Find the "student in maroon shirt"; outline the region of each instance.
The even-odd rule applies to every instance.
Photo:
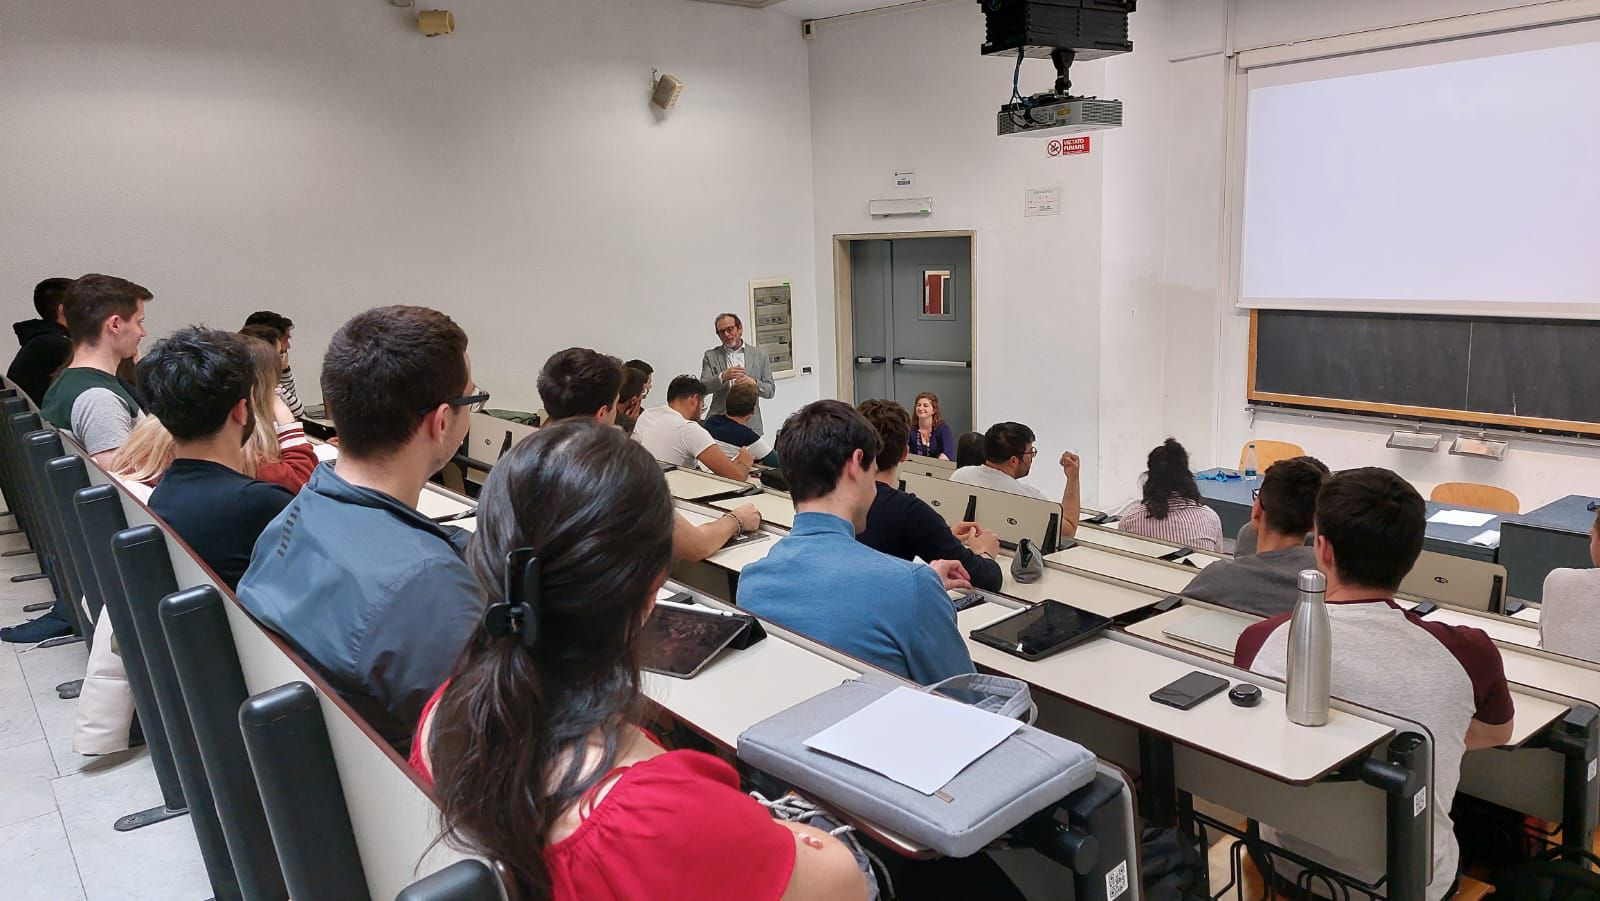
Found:
[[[1317,567],[1327,578],[1326,598],[1332,637],[1331,695],[1424,725],[1434,739],[1434,779],[1431,803],[1433,820],[1433,879],[1426,894],[1430,901],[1446,897],[1458,873],[1458,851],[1450,816],[1464,752],[1503,745],[1512,735],[1514,709],[1499,650],[1482,630],[1430,621],[1403,609],[1392,599],[1422,550],[1425,527],[1425,503],[1413,487],[1388,469],[1367,468],[1345,471],[1331,478],[1318,493],[1315,518]],[[1240,637],[1235,650],[1235,665],[1281,680],[1285,675],[1290,613],[1252,624]],[[1348,873],[1354,867],[1285,834],[1275,841]]]
[[[488,600],[489,612],[445,685],[423,711],[411,763],[433,781],[452,840],[506,866],[522,898],[696,899],[719,897],[853,901],[867,897],[865,877],[842,842],[810,826],[780,822],[739,789],[738,774],[726,762],[698,751],[665,751],[634,723],[642,700],[637,638],[671,563],[674,504],[657,463],[620,430],[586,420],[546,425],[499,460],[480,499],[478,527],[467,557]]]

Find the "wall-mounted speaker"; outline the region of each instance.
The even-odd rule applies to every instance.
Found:
[[[661,75],[656,81],[651,101],[653,105],[665,111],[672,109],[680,98],[684,87],[684,82],[676,76],[670,75]]]
[[[418,27],[422,34],[429,37],[445,35],[452,33],[455,26],[452,12],[448,10],[422,10],[417,13]]]

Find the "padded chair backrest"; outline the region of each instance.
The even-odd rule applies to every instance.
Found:
[[[913,454],[900,466],[900,474],[915,473],[945,479],[958,467],[953,461]]]
[[[50,485],[46,468],[49,461],[62,456],[63,447],[54,429],[44,428],[23,434],[21,443],[26,469],[26,477],[35,489],[34,496],[57,580],[57,586],[66,598],[75,633],[88,641],[91,637],[92,624],[85,621],[86,614],[83,606],[84,590],[75,561],[66,545],[64,520]]]
[[[1239,468],[1243,472],[1246,467],[1246,462],[1252,448],[1254,448],[1256,460],[1256,471],[1263,474],[1272,464],[1282,460],[1305,455],[1304,449],[1296,443],[1259,439],[1245,443],[1241,449]]]
[[[1448,482],[1436,485],[1429,496],[1432,501],[1496,512],[1514,514],[1520,513],[1520,501],[1513,492],[1499,487],[1481,483],[1459,482]]]
[[[953,526],[965,520],[967,510],[972,504],[976,490],[970,486],[952,482],[945,478],[912,471],[902,468],[899,474],[905,490],[932,506],[949,525]]]
[[[1399,588],[1403,593],[1483,612],[1499,612],[1508,573],[1503,565],[1449,554],[1424,550]]]
[[[498,461],[501,455],[530,435],[537,431],[536,427],[513,422],[480,412],[471,414],[466,454],[474,460],[492,464]]]
[[[90,481],[117,486],[127,520],[134,529],[154,530],[166,539],[162,556],[173,586],[191,589],[177,593],[174,600],[190,594],[191,614],[220,610],[225,617],[246,693],[255,694],[296,681],[312,685],[325,723],[368,892],[374,898],[391,898],[420,878],[468,857],[438,841],[438,807],[403,760],[334,695],[320,676],[245,612],[233,596],[144,505],[135,500],[119,483],[94,466]],[[217,593],[222,602],[196,610],[193,588]],[[275,854],[263,828],[262,838],[252,843],[255,853]],[[234,736],[239,737],[237,703],[232,711]],[[247,893],[246,897],[283,897],[276,892]],[[240,884],[248,884],[251,875],[241,869]],[[223,805],[218,805],[225,818],[235,813]],[[146,564],[137,568],[143,573],[156,567]]]

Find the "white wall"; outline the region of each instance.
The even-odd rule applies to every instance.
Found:
[[[1184,29],[1175,29],[1174,57],[1195,57],[1168,64],[1173,76],[1173,125],[1167,163],[1171,186],[1166,205],[1167,365],[1169,374],[1196,373],[1194,378],[1169,376],[1163,423],[1189,446],[1197,465],[1237,465],[1242,444],[1255,437],[1296,442],[1335,468],[1375,464],[1395,469],[1425,493],[1441,481],[1477,481],[1498,484],[1520,495],[1524,511],[1570,493],[1600,493],[1600,446],[1577,447],[1514,437],[1504,462],[1387,449],[1384,445],[1391,428],[1334,418],[1309,418],[1262,411],[1252,420],[1245,407],[1248,314],[1235,309],[1226,293],[1227,271],[1223,247],[1228,63],[1219,51],[1230,45],[1224,0],[1204,0],[1183,8]],[[1416,0],[1330,4],[1309,0],[1238,0],[1233,17],[1232,48],[1242,49],[1529,4],[1471,0]]]
[[[1225,182],[1230,64],[1225,52],[1522,5],[1504,0],[1360,0],[1335,4],[1310,0],[1236,0],[1194,0],[1142,4],[1130,20],[1136,52],[1074,67],[1076,88],[1125,102],[1125,126],[1095,135],[1092,156],[1049,160],[1040,140],[994,138],[993,113],[1009,92],[1009,65],[979,56],[983,16],[968,3],[952,2],[823,25],[810,47],[815,179],[819,345],[831,350],[834,340],[827,287],[833,274],[830,242],[834,234],[971,228],[978,232],[977,421],[1015,418],[1035,426],[1042,451],[1033,481],[1053,491],[1061,482],[1048,458],[1064,447],[1079,449],[1085,456],[1087,500],[1112,507],[1133,495],[1147,450],[1170,433],[1186,443],[1197,466],[1236,465],[1241,444],[1254,437],[1295,441],[1336,467],[1390,465],[1426,491],[1442,480],[1490,481],[1519,493],[1527,509],[1569,492],[1600,492],[1599,451],[1515,438],[1504,463],[1384,449],[1389,429],[1353,422],[1244,412],[1248,320],[1225,295]],[[908,194],[933,196],[935,215],[917,221],[873,220],[864,213],[867,199],[894,195],[892,172],[914,168],[919,182]],[[1057,219],[1022,219],[1020,198],[1025,187],[1060,183],[1067,211]],[[1038,91],[1048,82],[1048,65],[1030,61],[1024,68],[1024,92]],[[831,367],[824,363],[823,393],[833,392]]]
[[[194,320],[232,329],[254,308],[278,309],[297,321],[295,361],[302,397],[318,397],[317,366],[332,330],[361,308],[399,302],[431,305],[452,314],[468,332],[479,383],[493,391],[495,406],[536,409],[535,374],[549,352],[575,343],[652,361],[661,375],[696,370],[718,310],[746,310],[746,280],[777,275],[795,279],[800,364],[816,361],[806,49],[797,24],[787,17],[711,4],[649,0],[459,0],[455,35],[424,40],[409,13],[380,0],[219,3],[212,0],[0,0],[0,247],[0,283],[20,319],[32,284],[44,276],[100,271],[131,277],[156,293],[149,315],[153,336]],[[688,85],[678,110],[660,119],[647,104],[651,67],[683,76]],[[782,382],[769,421],[818,395],[815,375]]]
[[[976,424],[1011,419],[1027,423],[1037,432],[1040,451],[1031,481],[1058,492],[1063,476],[1056,462],[1062,449],[1081,453],[1086,473],[1095,473],[1099,456],[1100,310],[1102,147],[1085,156],[1048,158],[1042,141],[995,136],[995,114],[1010,93],[1013,62],[979,56],[984,17],[971,4],[957,2],[825,25],[809,44],[816,207],[816,285],[833,284],[833,235],[959,229],[975,230]],[[896,196],[933,196],[934,214],[918,219],[873,219],[866,213],[869,199]],[[1026,188],[1060,186],[1063,210],[1060,216],[1023,218]],[[819,291],[819,345],[835,347],[831,290]],[[1024,65],[1023,92],[1043,90],[1054,76],[1047,62],[1030,61]],[[1101,65],[1074,66],[1075,84],[1092,94],[1101,91]],[[894,171],[915,170],[915,187],[897,191],[892,182]],[[836,389],[835,368],[824,364],[824,395]]]

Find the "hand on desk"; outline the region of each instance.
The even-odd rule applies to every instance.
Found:
[[[754,505],[746,503],[736,507],[730,511],[739,523],[740,530],[746,533],[755,531],[760,528],[762,521],[760,513]]]
[[[970,590],[972,586],[970,580],[970,576],[959,561],[949,560],[937,560],[928,564],[939,576],[946,590]]]

